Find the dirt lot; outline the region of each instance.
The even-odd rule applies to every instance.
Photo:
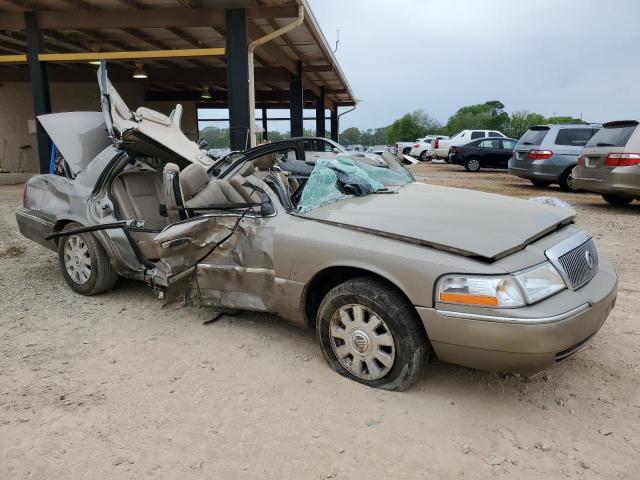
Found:
[[[246,314],[203,326],[213,313],[204,309],[161,310],[161,302],[143,285],[122,280],[112,293],[90,298],[75,295],[64,283],[54,254],[19,237],[13,212],[20,200],[21,186],[0,187],[0,420],[0,478],[199,478],[344,479],[489,478],[640,478],[640,340],[638,275],[640,271],[640,201],[625,208],[608,207],[595,195],[561,193],[558,189],[540,190],[500,172],[468,173],[454,166],[424,164],[413,168],[429,182],[524,197],[553,194],[576,206],[579,225],[587,227],[597,239],[600,251],[613,259],[620,271],[620,293],[617,307],[590,347],[555,368],[531,378],[497,375],[434,362],[416,387],[402,394],[372,390],[333,374],[326,366],[312,335],[267,315]]]

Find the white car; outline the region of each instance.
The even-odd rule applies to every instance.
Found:
[[[491,137],[497,137],[508,138],[502,132],[489,130],[463,130],[449,139],[435,139],[432,143],[432,157],[435,159],[439,159],[448,160],[449,153],[452,146],[458,146],[480,138]]]
[[[409,153],[412,157],[416,157],[421,161],[425,161],[429,159],[432,155],[431,151],[432,149],[432,142],[437,139],[440,140],[445,139],[449,139],[449,136],[440,135],[430,135],[418,140],[413,146]]]

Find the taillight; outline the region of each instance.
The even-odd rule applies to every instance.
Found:
[[[27,208],[26,201],[27,185],[29,184],[25,183],[22,193],[22,201],[23,207]]]
[[[584,166],[585,162],[585,157],[586,156],[583,155],[579,156],[577,163],[578,166]]]
[[[439,139],[435,139],[433,143],[434,148],[439,148]]]
[[[548,150],[530,150],[527,155],[527,159],[532,160],[542,160],[550,158],[553,154],[553,152]]]
[[[612,153],[607,156],[604,163],[606,167],[614,167],[631,166],[640,164],[640,154],[636,153]]]
[[[397,151],[398,148],[398,145],[399,144],[395,143],[394,146],[394,147]]]
[[[414,148],[419,148],[420,146],[420,144],[418,143],[414,145]]]

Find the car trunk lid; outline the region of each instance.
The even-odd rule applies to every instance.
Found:
[[[101,112],[67,112],[42,115],[37,118],[68,165],[73,177],[77,176],[91,161],[99,153],[111,143],[105,132],[105,124]]]
[[[361,197],[354,197],[307,212],[303,217],[423,245],[468,256],[478,257],[486,261],[496,260],[521,249],[530,243],[574,220],[574,213],[568,210],[498,195],[440,186],[413,183],[399,188],[397,194],[377,194]]]

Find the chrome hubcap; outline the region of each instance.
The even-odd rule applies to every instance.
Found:
[[[468,166],[470,170],[474,171],[478,169],[479,169],[479,161],[474,159],[469,161]]]
[[[91,274],[91,259],[87,245],[81,237],[76,235],[71,235],[66,241],[64,248],[64,263],[67,273],[75,283],[82,285],[89,281]]]
[[[385,322],[374,312],[366,306],[357,304],[349,304],[341,307],[335,312],[330,321],[330,331],[331,345],[334,353],[342,366],[355,376],[369,380],[374,380],[384,377],[392,368],[395,358],[395,345],[393,337]]]

